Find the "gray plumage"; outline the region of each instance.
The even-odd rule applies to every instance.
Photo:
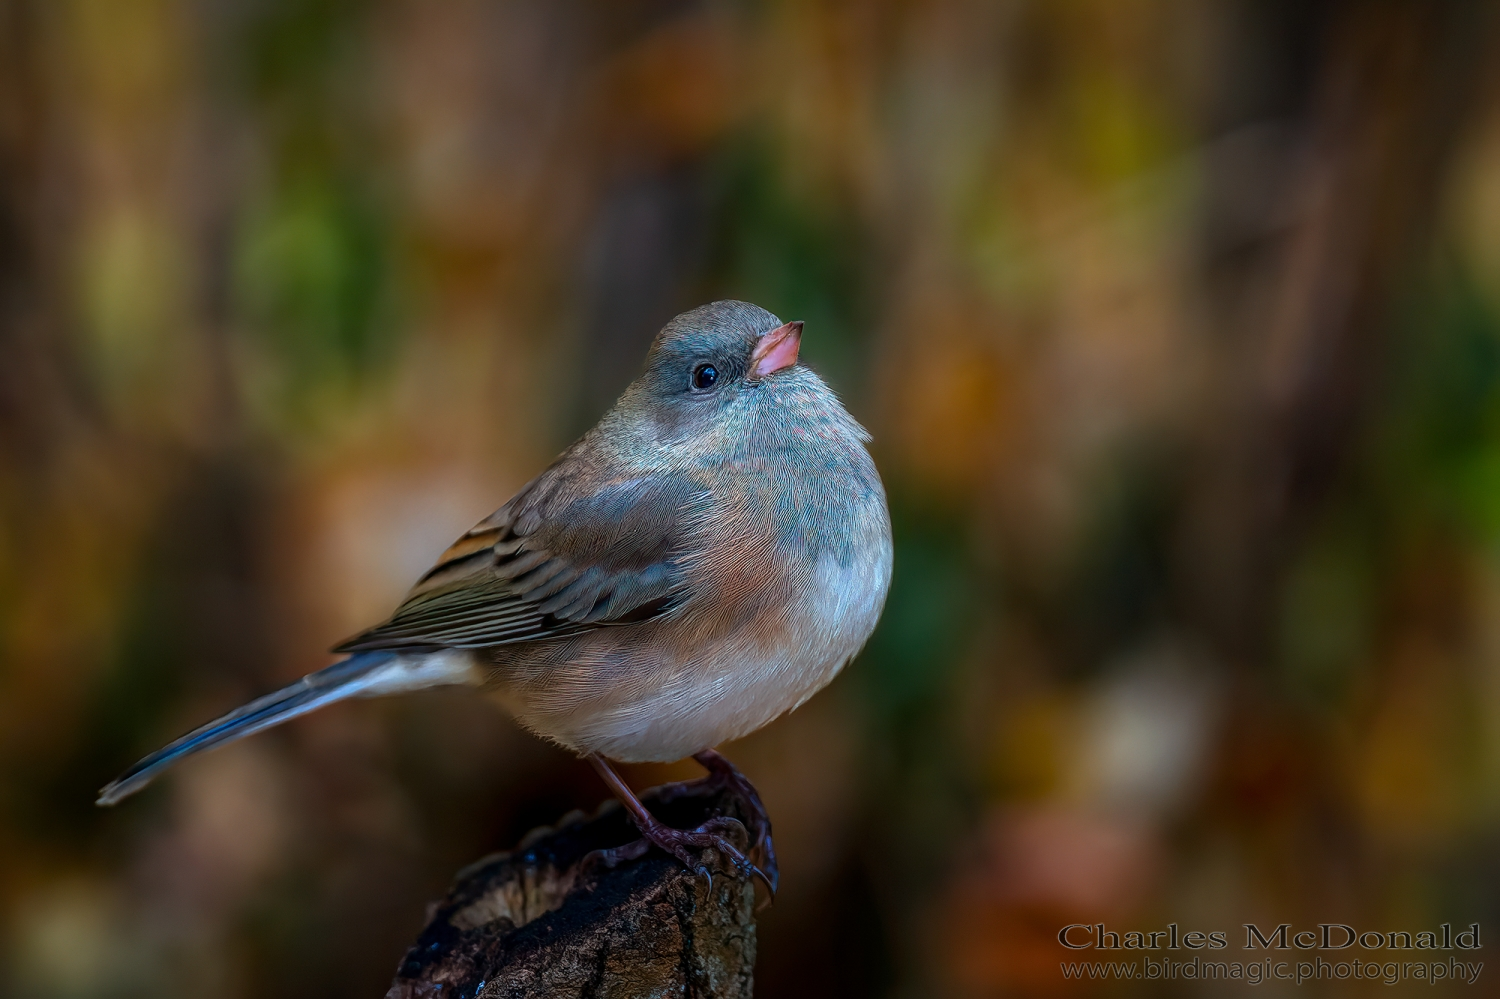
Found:
[[[643,372],[602,420],[506,504],[459,539],[420,581],[388,620],[338,647],[352,657],[210,724],[146,759],[101,793],[101,804],[117,801],[183,756],[258,730],[344,696],[370,696],[453,682],[484,686],[533,731],[577,751],[625,761],[677,760],[759,728],[826,685],[866,641],[878,618],[891,577],[891,539],[884,492],[865,445],[869,438],[810,368],[756,359],[771,333],[787,329],[773,314],[744,302],[716,302],[674,318],[654,340]],[[713,386],[699,387],[705,365],[715,369]],[[787,353],[795,361],[800,324],[795,326]]]

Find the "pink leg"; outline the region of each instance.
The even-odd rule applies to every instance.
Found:
[[[714,749],[706,749],[694,755],[694,759],[710,772],[704,781],[710,787],[727,789],[739,799],[749,816],[749,826],[752,837],[751,852],[760,854],[761,866],[767,876],[773,894],[779,882],[779,871],[773,842],[770,817],[754,785],[732,762]]]
[[[726,818],[715,818],[692,830],[681,830],[666,825],[655,818],[608,762],[598,754],[590,754],[587,758],[631,816],[643,837],[641,841],[601,852],[608,863],[641,857],[651,845],[655,845],[676,858],[689,868],[712,876],[690,851],[712,847],[730,860],[743,875],[760,877],[774,896],[775,881],[743,855],[724,835],[724,831],[734,820]]]

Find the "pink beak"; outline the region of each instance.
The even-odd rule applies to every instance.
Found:
[[[763,335],[756,344],[751,356],[751,376],[758,379],[794,365],[798,359],[803,321],[791,321]]]

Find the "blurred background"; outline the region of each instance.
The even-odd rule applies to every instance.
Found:
[[[0,994],[31,999],[380,996],[432,900],[459,867],[606,793],[590,770],[463,691],[348,704],[194,761],[120,809],[95,810],[93,791],[139,756],[210,716],[330,662],[323,649],[384,616],[445,544],[495,508],[599,415],[636,371],[651,335],[676,312],[718,297],[743,298],[807,323],[804,354],[871,429],[897,532],[895,580],[881,628],[846,675],[794,715],[727,750],[759,784],[777,822],[784,890],[760,921],[760,995],[979,996],[1067,994],[1054,935],[1067,922],[1201,930],[1339,921],[1379,930],[1500,923],[1500,67],[1495,10],[1482,0],[784,0],[767,3],[660,0],[0,0]],[[693,775],[690,766],[632,768],[637,785]]]

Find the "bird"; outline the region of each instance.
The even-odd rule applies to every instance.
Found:
[[[610,861],[641,856],[654,845],[693,869],[706,870],[694,853],[711,847],[776,893],[778,874],[769,816],[753,783],[714,747],[753,732],[798,707],[833,680],[866,644],[882,612],[892,577],[893,544],[885,490],[868,448],[871,438],[814,370],[799,360],[803,321],[786,322],[750,302],[716,301],[676,316],[652,340],[642,372],[595,425],[495,512],[460,537],[418,581],[389,618],[335,647],[344,659],[209,722],[141,760],[100,791],[97,804],[114,806],[186,756],[248,736],[338,701],[458,684],[483,688],[528,730],[589,760],[638,828],[642,838],[611,853]],[[620,776],[613,763],[672,762],[692,756],[708,771],[706,780],[737,795],[750,819],[750,858],[726,838],[728,819],[714,819],[694,829],[676,829],[655,818]]]

